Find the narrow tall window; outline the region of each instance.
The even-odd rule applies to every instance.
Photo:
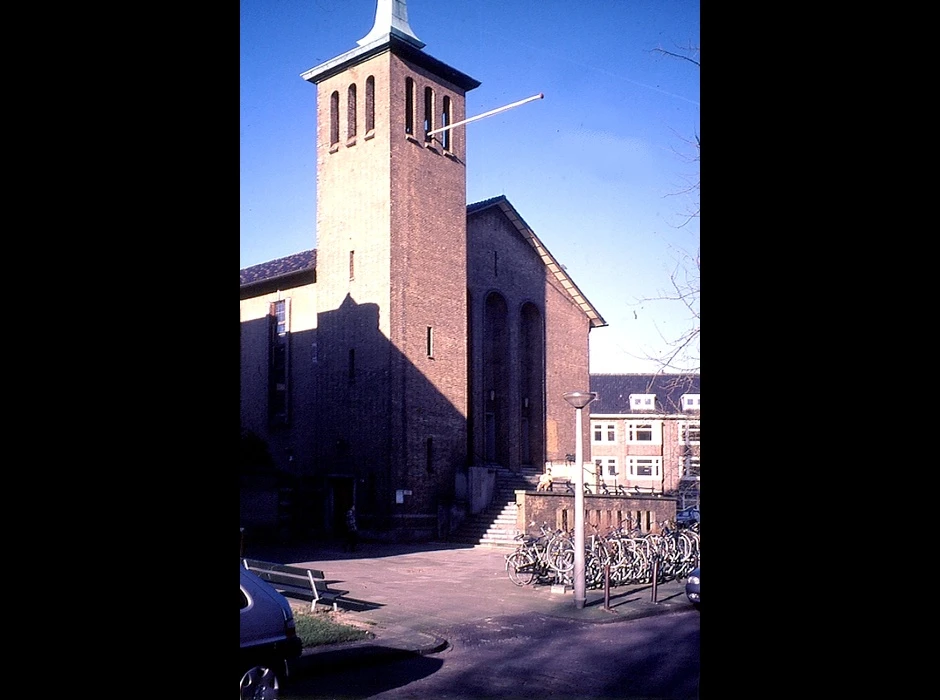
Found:
[[[498,277],[498,252],[494,251],[494,276]]]
[[[355,84],[351,84],[348,89],[347,100],[347,140],[356,137],[357,127],[356,115],[357,111],[357,100],[356,96],[357,90]]]
[[[355,250],[349,252],[349,280],[351,281],[355,279]]]
[[[276,333],[281,336],[289,331],[289,318],[288,313],[289,303],[289,299],[284,299],[272,303],[271,307],[275,322]]]
[[[443,105],[441,120],[441,127],[449,126],[451,122],[451,101],[450,97],[446,96],[442,99]],[[441,132],[443,149],[449,151],[451,150],[451,129]]]
[[[374,108],[375,90],[375,81],[374,76],[369,76],[366,81],[365,112],[365,126],[367,134],[375,129],[375,112]]]
[[[339,141],[339,95],[338,91],[334,91],[331,95],[330,102],[330,145],[336,145]]]
[[[350,349],[348,355],[348,380],[349,384],[354,383],[355,379],[355,349]]]
[[[426,470],[428,474],[433,474],[434,470],[433,463],[433,438],[430,437],[426,439]]]
[[[429,143],[432,137],[428,136],[427,132],[433,130],[434,98],[434,93],[432,87],[426,87],[424,91],[424,120],[423,124],[425,136],[425,141]]]
[[[433,357],[433,327],[429,326],[428,325],[426,333],[426,352],[428,357]]]
[[[405,83],[405,134],[413,134],[414,130],[414,91],[415,87],[413,78],[407,77]]]
[[[286,426],[289,421],[289,410],[290,326],[290,299],[283,299],[271,303],[269,308],[270,328],[269,342],[268,395],[268,418],[270,426]]]

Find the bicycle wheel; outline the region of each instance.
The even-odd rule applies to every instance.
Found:
[[[546,559],[551,567],[562,574],[572,571],[574,567],[574,544],[569,538],[555,538],[549,542],[546,555]]]
[[[587,551],[585,558],[585,584],[587,589],[596,589],[603,587],[604,567],[601,557],[595,551]]]
[[[628,581],[633,560],[633,555],[632,551],[628,551],[623,542],[620,538],[613,538],[608,541],[608,547],[611,554],[611,581],[613,585],[622,585]]]
[[[535,563],[532,557],[528,553],[519,551],[509,555],[506,560],[506,569],[510,580],[517,586],[522,586],[531,584],[535,578]]]
[[[646,579],[648,566],[648,562],[643,541],[635,538],[631,538],[623,542],[626,564],[623,570],[623,577],[629,583],[641,583]]]

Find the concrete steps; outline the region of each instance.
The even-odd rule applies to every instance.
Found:
[[[451,542],[509,548],[515,548],[518,543],[514,538],[518,532],[516,520],[518,508],[515,501],[515,490],[535,490],[542,470],[534,467],[522,467],[518,473],[499,467],[496,476],[496,486],[494,498],[491,506],[481,513],[469,517],[450,538]]]

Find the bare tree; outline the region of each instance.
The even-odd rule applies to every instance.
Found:
[[[700,337],[700,257],[697,252],[694,257],[685,251],[675,249],[678,258],[670,275],[670,288],[661,292],[658,296],[645,298],[643,302],[664,301],[683,304],[688,313],[688,325],[677,337],[667,338],[660,334],[665,349],[656,356],[647,358],[656,360],[664,371],[677,371],[698,373],[700,369],[699,341]]]
[[[700,338],[700,246],[696,246],[694,253],[674,247],[675,264],[670,276],[670,285],[656,296],[639,299],[638,302],[669,302],[682,304],[688,312],[688,327],[676,337],[666,338],[660,333],[665,349],[659,355],[646,357],[659,364],[663,371],[700,372],[699,342]],[[678,227],[683,227],[700,216],[700,135],[695,133],[693,139],[683,139],[689,151],[685,156],[694,166],[694,175],[689,179],[687,187],[672,194],[687,197],[691,204],[685,215],[685,219]],[[658,48],[652,51],[665,56],[686,61],[700,69],[699,46],[689,45],[676,52]]]

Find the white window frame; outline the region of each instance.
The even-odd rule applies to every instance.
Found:
[[[658,456],[629,456],[626,458],[627,466],[627,475],[630,479],[637,480],[659,480],[662,476],[662,457]],[[652,473],[648,475],[642,475],[638,473],[641,462],[645,465],[648,461]]]
[[[592,424],[591,434],[592,444],[615,444],[617,440],[617,429],[616,422],[612,421],[593,421]],[[596,434],[599,429],[601,433],[601,440],[596,439]],[[613,437],[609,437],[611,432],[613,432]]]
[[[679,421],[679,443],[685,445],[700,445],[700,420],[694,420],[690,421]],[[697,439],[689,439],[694,436]]]
[[[606,477],[612,477],[616,480],[619,476],[618,465],[618,457],[595,457],[595,474],[599,469],[601,478],[606,480]]]
[[[631,420],[626,422],[625,427],[625,443],[636,445],[662,445],[662,421],[652,420]],[[651,440],[643,440],[637,438],[641,430],[646,433],[646,426],[649,426],[649,431],[651,436]]]
[[[290,332],[290,297],[286,297],[281,299],[276,299],[272,304],[272,312],[276,319],[276,333],[280,336]],[[279,306],[282,311],[281,317],[279,317],[278,310]]]
[[[683,394],[680,398],[681,406],[683,411],[693,411],[700,410],[700,394],[697,393],[693,394]]]
[[[630,394],[629,396],[630,410],[656,410],[656,394]]]
[[[700,481],[700,459],[699,455],[686,455],[679,458],[679,468],[682,480],[691,481]]]

